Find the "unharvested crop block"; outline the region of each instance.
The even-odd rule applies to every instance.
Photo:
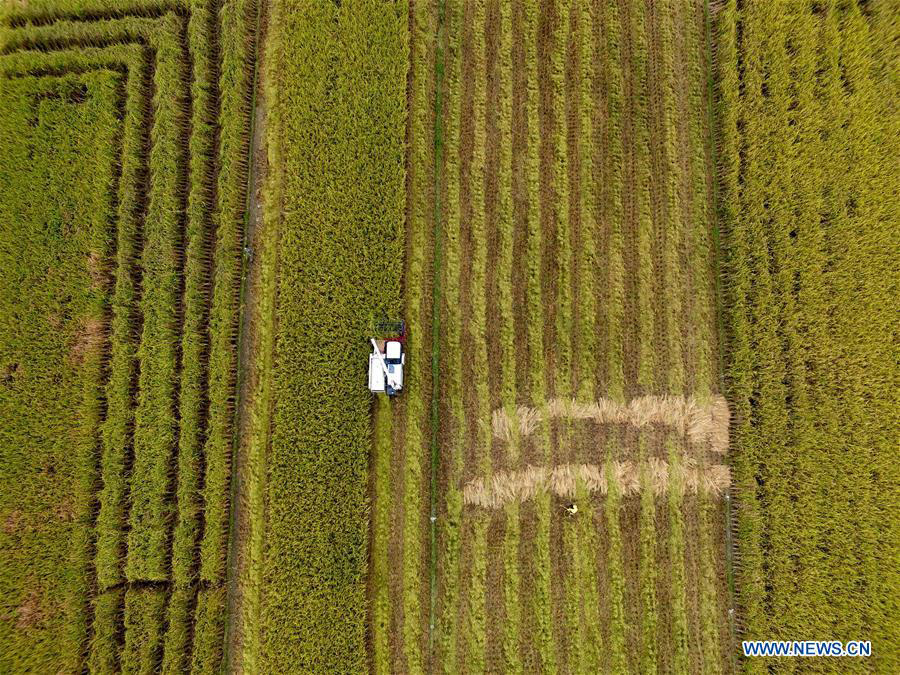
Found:
[[[64,573],[79,582],[66,603],[70,626],[62,655],[34,653],[28,646],[39,635],[52,643],[59,632],[51,579],[40,567],[21,569],[34,591],[29,626],[13,624],[0,664],[12,669],[32,658],[37,669],[77,670],[89,657],[92,670],[127,668],[183,671],[193,660],[195,668],[216,669],[223,653],[224,611],[208,612],[197,599],[200,578],[205,582],[205,594],[221,594],[224,587],[233,406],[236,371],[236,339],[249,126],[248,120],[255,49],[256,3],[242,0],[148,1],[63,0],[5,5],[0,20],[0,90],[3,111],[28,105],[14,98],[20,82],[107,76],[117,78],[112,112],[118,130],[85,143],[110,153],[115,180],[107,195],[112,208],[107,236],[89,256],[88,273],[104,280],[108,294],[99,307],[100,321],[84,325],[107,341],[84,338],[78,353],[99,351],[97,402],[84,418],[88,443],[71,497],[62,501],[87,510],[82,539]],[[3,166],[2,200],[11,200],[16,170]],[[85,205],[91,194],[72,185],[66,198]],[[24,393],[16,391],[4,400],[4,414],[11,411]],[[63,241],[77,237],[83,222],[64,227]],[[42,129],[41,106],[25,127]],[[39,250],[27,245],[19,252],[26,263]],[[24,132],[10,128],[3,141]],[[202,620],[192,629],[195,609]]]

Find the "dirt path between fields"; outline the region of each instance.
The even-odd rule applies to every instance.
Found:
[[[267,154],[265,142],[267,112],[260,74],[263,67],[262,51],[258,49],[254,104],[252,112],[253,130],[250,147],[251,166],[248,179],[250,187],[248,198],[245,237],[244,269],[238,365],[237,440],[233,455],[231,499],[232,507],[227,573],[227,621],[224,662],[226,672],[243,672],[243,653],[244,641],[242,580],[247,578],[250,556],[250,535],[252,527],[247,484],[248,454],[252,424],[250,417],[253,395],[258,392],[259,370],[257,366],[257,355],[259,348],[258,322],[260,309],[258,300],[261,282],[261,259],[253,253],[260,250],[264,227],[261,194],[267,171]],[[265,34],[266,3],[262,2],[260,8],[261,13],[256,45],[261,45]]]

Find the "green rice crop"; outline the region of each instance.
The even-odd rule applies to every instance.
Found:
[[[306,1],[287,8],[274,3],[266,56],[269,65],[265,84],[270,112],[269,137],[285,168],[273,177],[280,183],[271,187],[283,202],[277,222],[279,242],[278,291],[275,312],[278,328],[273,376],[274,417],[267,466],[266,546],[263,581],[262,669],[269,670],[360,670],[365,663],[365,574],[368,523],[367,474],[370,439],[370,398],[364,387],[366,340],[373,320],[398,308],[402,247],[400,240],[403,209],[405,98],[408,41],[406,8],[361,1],[333,5]]]
[[[121,131],[118,111],[123,104],[120,74],[102,69],[90,73],[59,77],[6,77],[0,81],[0,94],[9,104],[0,109],[3,151],[0,166],[0,218],[20,225],[2,231],[3,278],[0,311],[4,327],[0,353],[4,377],[0,386],[0,409],[6,422],[0,439],[2,479],[20,489],[4,493],[0,506],[3,522],[0,538],[4,622],[0,622],[0,661],[4,670],[73,670],[82,667],[89,627],[91,527],[96,477],[96,429],[102,408],[102,374],[107,345],[110,258],[112,247],[118,155]],[[41,199],[33,199],[35,185],[40,187]]]
[[[202,0],[172,2],[37,1],[3,6],[0,69],[7,74],[33,73],[41,76],[113,70],[122,81],[117,114],[123,129],[118,135],[116,214],[108,267],[111,295],[107,318],[110,345],[102,363],[106,407],[89,419],[100,439],[95,459],[99,466],[88,491],[92,513],[86,533],[75,545],[97,561],[84,583],[68,600],[93,606],[93,626],[80,627],[74,619],[69,632],[84,646],[69,649],[74,659],[90,650],[91,667],[104,672],[135,667],[183,671],[191,657],[192,641],[205,646],[194,666],[216,669],[222,658],[224,638],[224,573],[206,575],[219,600],[193,629],[200,532],[207,534],[206,557],[224,567],[231,426],[216,425],[214,434],[207,433],[207,390],[218,392],[216,401],[233,397],[245,181],[256,3]],[[126,573],[132,580],[174,581],[178,592],[162,593],[151,605],[133,600],[125,610],[125,645],[121,644],[122,592],[93,593],[122,584]],[[164,657],[160,643],[136,657],[118,651],[142,643],[152,622],[152,632],[170,631]],[[203,466],[225,466],[218,483],[210,479],[205,503],[198,494]],[[217,438],[225,462],[207,461],[201,449],[205,438]],[[209,342],[216,344],[216,385],[207,386]],[[149,622],[143,616],[170,602],[167,620]],[[213,293],[209,271],[215,267],[226,281]],[[219,320],[209,336],[212,311]]]
[[[884,140],[896,134],[896,121],[878,84],[883,83],[890,50],[875,39],[892,23],[881,4],[865,9],[856,3],[728,4],[720,14],[719,94],[722,207],[727,255],[729,375],[736,416],[734,469],[737,488],[740,616],[747,638],[817,633],[845,640],[858,633],[872,636],[873,656],[865,665],[877,671],[894,671],[898,665],[896,603],[891,602],[895,565],[890,564],[899,519],[887,505],[896,501],[895,424],[889,410],[897,400],[889,385],[897,366],[889,353],[892,334],[890,300],[898,289],[893,252],[897,247],[897,176]]]
[[[120,657],[120,668],[122,673],[136,673],[147,674],[157,672],[159,663],[162,657],[167,595],[165,591],[158,588],[149,587],[145,588],[130,588],[125,592],[124,615],[125,638]]]

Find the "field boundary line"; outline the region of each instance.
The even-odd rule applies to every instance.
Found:
[[[226,609],[223,631],[223,650],[222,667],[224,672],[229,672],[235,660],[232,641],[236,622],[234,610],[241,603],[240,574],[238,567],[239,547],[237,529],[237,512],[240,507],[240,483],[243,477],[239,477],[237,456],[241,451],[241,427],[242,407],[248,403],[245,397],[246,368],[253,367],[241,358],[247,336],[247,324],[253,317],[247,314],[247,299],[250,288],[252,219],[251,214],[256,197],[257,164],[255,158],[261,142],[265,148],[264,129],[259,131],[257,121],[257,106],[261,92],[260,87],[259,58],[260,44],[259,35],[264,13],[267,8],[267,0],[259,0],[254,3],[255,17],[253,24],[253,45],[252,50],[253,72],[249,110],[249,141],[248,162],[245,182],[247,187],[243,212],[241,275],[238,303],[237,346],[235,353],[235,401],[232,425],[232,466],[229,490],[229,520],[224,585],[226,589]],[[245,649],[242,635],[238,651],[242,661]],[[255,363],[258,356],[247,351],[248,360]],[[246,545],[250,547],[249,536]]]

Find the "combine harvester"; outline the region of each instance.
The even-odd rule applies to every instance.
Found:
[[[399,394],[403,386],[403,371],[405,363],[405,322],[399,322],[389,322],[379,325],[377,332],[381,333],[389,330],[397,334],[387,338],[369,338],[373,349],[369,356],[368,381],[368,387],[372,393],[386,393],[390,398]]]

